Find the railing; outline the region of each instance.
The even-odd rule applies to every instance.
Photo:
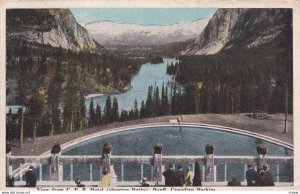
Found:
[[[228,170],[227,168],[228,164],[243,164],[244,178],[243,180],[245,185],[245,175],[248,163],[254,163],[258,164],[259,160],[263,160],[267,161],[268,165],[275,165],[276,169],[274,178],[278,185],[285,185],[286,183],[282,183],[280,179],[279,164],[281,163],[293,165],[293,157],[283,156],[285,157],[275,156],[262,157],[248,156],[214,156],[213,154],[209,154],[202,156],[190,156],[168,155],[155,154],[151,156],[141,156],[137,155],[125,156],[112,156],[108,154],[103,157],[97,155],[75,156],[58,155],[54,156],[7,156],[8,170],[8,174],[21,178],[15,182],[15,185],[26,185],[22,177],[24,173],[28,168],[29,164],[33,164],[37,167],[39,176],[38,177],[38,185],[50,185],[52,186],[71,185],[75,186],[74,179],[74,163],[89,163],[89,181],[85,181],[84,184],[94,186],[98,185],[99,181],[92,177],[94,170],[98,171],[101,178],[102,170],[106,164],[113,165],[121,164],[120,179],[116,186],[133,185],[138,185],[138,180],[129,182],[124,180],[124,164],[133,163],[141,165],[139,170],[141,179],[143,177],[145,172],[144,167],[146,165],[151,166],[151,178],[150,182],[153,184],[158,181],[162,185],[164,181],[162,173],[165,169],[165,166],[169,164],[190,164],[194,170],[194,164],[196,161],[200,161],[202,168],[201,167],[202,175],[202,180],[209,185],[226,185],[229,180],[227,180]],[[51,180],[43,180],[43,164],[49,164],[49,171]],[[70,180],[67,181],[63,179],[64,172],[63,167],[69,164],[70,166]],[[224,176],[224,181],[217,182],[217,174],[222,173]],[[219,172],[217,170],[217,165],[224,165],[224,172]],[[100,164],[100,169],[94,169],[92,164],[92,163],[96,163]],[[210,165],[212,168],[209,173],[206,170]],[[109,160],[109,163],[105,163],[104,160]],[[52,161],[50,166],[49,161]],[[13,165],[16,168],[13,170]]]

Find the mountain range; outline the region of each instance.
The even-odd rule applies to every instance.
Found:
[[[85,27],[91,35],[99,44],[106,45],[162,45],[186,40],[197,37],[206,26],[210,18],[204,18],[195,21],[183,23],[179,23],[168,25],[141,25],[137,24],[117,23],[110,21],[103,21],[86,24]]]
[[[215,54],[223,50],[226,50],[237,46],[245,48],[254,48],[272,41],[285,29],[286,25],[292,25],[289,13],[291,13],[289,9],[225,9],[218,9],[205,28],[192,44],[191,44],[185,49],[181,51],[181,55],[206,55]]]
[[[8,9],[6,13],[6,37],[8,42],[13,39],[53,46],[71,50],[76,52],[81,51],[87,51],[93,53],[103,49],[103,46],[122,45],[140,46],[147,45],[167,45],[166,48],[176,50],[177,54],[186,55],[211,55],[237,46],[247,48],[253,48],[273,41],[284,30],[288,17],[289,9],[232,9],[222,8],[217,10],[213,16],[190,22],[167,25],[143,25],[137,24],[117,23],[110,21],[103,21],[86,24],[83,28],[76,20],[72,13],[69,9]]]
[[[93,53],[97,51],[97,48],[101,48],[90,36],[87,30],[79,24],[77,22],[71,11],[67,9],[8,9],[6,13],[6,19],[7,23],[6,26],[7,30],[6,32],[6,36],[8,40],[13,39],[21,40],[30,42],[37,43],[44,45],[48,45],[55,47],[59,47],[77,52],[80,51],[87,51]]]

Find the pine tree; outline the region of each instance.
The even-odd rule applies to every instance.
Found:
[[[152,95],[153,91],[153,86],[149,86],[148,90],[148,94],[146,102],[146,113],[145,111],[146,115],[144,116],[148,117],[152,117],[153,115],[153,98],[152,100],[153,93]]]
[[[67,84],[65,88],[64,98],[64,102],[63,103],[67,112],[64,113],[64,119],[66,129],[64,129],[68,132],[70,132],[74,131],[76,122],[76,118],[79,112],[78,110],[79,108],[78,104],[80,103],[80,95],[79,82],[77,69],[75,64],[72,64],[70,71],[70,76],[68,79]]]
[[[172,89],[171,105],[171,111],[172,115],[177,115],[178,113],[178,101],[177,96],[176,85],[176,83]]]
[[[140,118],[146,118],[146,110],[144,101],[141,102],[140,114]]]
[[[106,100],[105,106],[105,110],[104,114],[105,122],[107,123],[111,123],[112,121],[112,110],[111,99],[110,95],[109,95]]]
[[[160,109],[160,104],[159,89],[157,85],[155,90],[153,100],[154,98],[154,115],[157,116],[159,115]]]
[[[113,122],[117,122],[119,119],[119,118],[118,103],[117,98],[114,97],[113,101],[112,114],[112,120]]]
[[[97,103],[96,109],[96,113],[95,118],[96,116],[95,120],[96,126],[97,126],[101,125],[102,121],[102,119],[101,106]]]
[[[135,98],[134,105],[134,111],[133,109],[134,113],[133,119],[138,119],[139,115],[138,104],[136,99]]]
[[[168,94],[168,90],[167,86],[165,87],[163,82],[161,95],[162,101],[161,99],[162,103],[161,101],[160,115],[164,116],[165,115],[169,115],[169,107],[168,96],[167,92]]]
[[[129,116],[128,115],[128,111],[127,110],[123,110],[122,108],[121,112],[120,121],[123,121],[121,122],[126,121],[127,121]]]
[[[83,95],[81,93],[80,97],[79,114],[80,124],[79,129],[81,130],[85,128],[86,126],[86,110],[85,99]]]
[[[134,118],[134,112],[132,108],[129,112],[128,118],[129,120],[133,120]]]
[[[44,89],[40,88],[34,91],[33,92],[26,104],[26,106],[29,112],[29,116],[31,120],[33,123],[33,131],[32,138],[33,136],[33,141],[35,141],[37,136],[37,131],[38,123],[41,118],[43,113],[45,110],[46,100],[45,93]]]
[[[96,117],[94,108],[93,97],[90,102],[89,111],[89,120],[88,124],[90,128],[95,126],[96,122],[95,124]]]
[[[63,79],[64,81],[63,77],[59,71],[59,62],[57,62],[56,66],[56,71],[54,76],[50,82],[47,93],[48,95],[48,101],[47,99],[48,105],[48,111],[50,123],[51,127],[49,135],[53,136],[52,135],[56,132],[54,131],[58,132],[60,127],[61,127],[60,110],[59,108],[61,100],[63,88],[62,90]]]

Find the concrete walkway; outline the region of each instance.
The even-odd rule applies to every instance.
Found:
[[[293,116],[291,115],[288,116],[288,132],[286,135],[284,132],[284,115],[280,114],[270,115],[270,119],[266,120],[253,119],[245,114],[199,114],[195,115],[181,115],[180,117],[182,122],[195,123],[202,123],[206,124],[219,125],[229,127],[237,128],[257,133],[275,138],[284,141],[288,143],[293,144]],[[18,143],[15,143],[12,149],[12,155],[39,155],[47,151],[52,148],[54,141],[59,142],[62,144],[81,137],[105,130],[112,129],[117,127],[128,126],[139,124],[159,123],[168,122],[172,119],[177,119],[177,116],[163,116],[165,117],[160,117],[117,123],[112,124],[84,130],[66,134],[59,135],[55,135],[52,137],[46,136],[37,138],[35,143],[26,140],[21,150],[18,145]]]

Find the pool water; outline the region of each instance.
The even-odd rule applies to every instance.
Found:
[[[63,150],[63,155],[102,155],[102,146],[106,143],[111,143],[113,147],[112,155],[153,155],[153,145],[160,142],[163,146],[163,155],[205,155],[205,150],[204,148],[206,144],[213,144],[215,149],[214,155],[256,155],[256,145],[262,143],[268,146],[268,155],[277,156],[293,156],[293,151],[278,145],[259,139],[239,134],[206,128],[192,127],[167,126],[165,127],[150,127],[130,130],[101,136],[82,142]]]
[[[215,149],[214,155],[247,155],[256,156],[256,145],[262,143],[268,146],[268,156],[293,156],[293,151],[289,149],[264,140],[234,133],[207,128],[175,126],[166,126],[162,127],[151,127],[135,129],[105,135],[93,138],[82,142],[63,150],[63,155],[97,155],[101,156],[102,152],[102,148],[105,143],[111,143],[113,146],[112,155],[153,155],[153,145],[160,142],[163,146],[162,155],[205,155],[205,150],[204,148],[206,144],[213,144]],[[234,177],[244,181],[245,172],[244,168],[245,164],[226,164],[227,168],[226,178],[224,172],[225,164],[219,164],[217,167],[217,181],[228,181]],[[124,181],[137,181],[141,179],[141,176],[146,177],[151,181],[151,165],[143,165],[143,174],[141,174],[141,164],[124,164]],[[73,175],[74,179],[79,178],[84,181],[90,180],[90,164],[74,163],[73,166],[74,171]],[[293,165],[283,163],[279,165],[279,174],[280,182],[293,182]],[[92,163],[93,171],[92,180],[100,180],[100,164]],[[64,180],[70,180],[70,164],[64,166]],[[116,163],[114,167],[118,180],[121,181],[121,164]],[[270,165],[270,169],[274,176],[275,182],[277,179],[277,165]],[[184,166],[188,165],[192,166],[192,164],[180,164]],[[177,166],[179,164],[173,164]]]

